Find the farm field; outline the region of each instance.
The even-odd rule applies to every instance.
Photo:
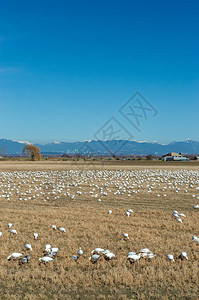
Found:
[[[0,266],[0,299],[121,299],[199,299],[199,245],[192,240],[192,236],[199,237],[199,210],[192,207],[199,203],[199,164],[152,164],[129,164],[61,162],[0,162],[0,230],[2,234],[0,238],[1,255]],[[111,259],[107,261],[102,253],[94,264],[89,258],[92,250],[98,247],[108,249],[116,255]],[[59,248],[57,255],[53,257],[53,261],[46,263],[39,262],[39,258],[43,258],[46,243]],[[136,261],[128,259],[128,253],[132,251],[138,253],[142,248],[147,248],[156,255],[152,258],[142,257]],[[21,264],[19,259],[7,261],[7,257],[14,252],[31,255],[28,263]],[[75,262],[72,257],[76,254],[80,246],[84,253]],[[172,215],[173,209],[186,216],[179,216],[183,223],[178,222],[176,217]],[[179,256],[183,251],[187,253],[188,259],[181,260]],[[27,251],[23,245],[27,243],[32,245],[32,251]],[[171,261],[166,258],[166,254],[173,254],[175,262]],[[64,227],[66,232],[60,232],[57,227]],[[128,233],[129,239],[123,238],[123,233]],[[9,229],[15,229],[17,234],[10,233]],[[33,238],[34,232],[38,233],[38,239]],[[128,217],[126,213],[129,209],[133,210]],[[8,223],[12,223],[12,228],[8,228]],[[50,225],[56,225],[57,229],[53,229]]]

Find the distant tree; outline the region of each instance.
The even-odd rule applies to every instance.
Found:
[[[1,156],[4,157],[5,155],[5,149],[3,144],[2,143],[1,150]]]
[[[149,154],[149,155],[146,156],[147,161],[148,160],[152,160],[153,156]]]
[[[41,155],[40,150],[37,146],[31,145],[24,145],[24,147],[22,151],[23,151],[23,154],[28,155],[30,156],[33,161],[37,160],[41,160]]]

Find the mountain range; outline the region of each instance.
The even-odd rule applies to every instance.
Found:
[[[161,144],[157,142],[145,142],[147,141],[139,142],[135,141],[115,140],[106,141],[98,140],[88,140],[90,141],[76,142],[54,142],[43,145],[39,144],[34,144],[40,148],[42,154],[65,154],[72,155],[76,154],[89,155],[143,155],[151,154],[156,155],[161,155],[165,154],[169,152],[174,152],[188,154],[199,154],[199,142],[191,140],[181,141],[179,142],[175,141],[168,144]],[[24,142],[5,139],[0,139],[0,151],[5,148],[5,155],[22,155],[22,150],[25,144],[30,144],[29,142],[23,141]]]

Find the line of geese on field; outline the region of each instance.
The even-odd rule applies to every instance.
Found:
[[[95,248],[91,253],[92,255],[88,258],[92,263],[96,263],[102,256],[106,260],[110,260],[116,257],[114,253],[107,249],[99,248]],[[141,258],[150,259],[154,258],[156,255],[147,248],[143,248],[136,252],[128,252],[127,258],[131,263],[141,259]],[[39,258],[39,262],[47,263],[53,261],[58,254],[59,248],[52,247],[51,244],[46,244],[43,257]],[[22,253],[14,252],[6,258],[8,260],[15,259],[13,260],[19,259],[20,264],[29,263],[30,261],[30,255],[26,254],[24,257]],[[83,256],[84,253],[80,246],[78,252],[77,250],[77,255],[72,255],[72,258],[76,263],[82,255]],[[188,254],[184,251],[178,256],[181,260],[185,259],[188,260]],[[54,230],[58,229],[61,232],[66,232],[65,227],[56,227],[56,225],[51,225],[51,228]],[[173,211],[173,216],[176,218],[180,216],[187,217],[182,213],[178,213],[177,211]],[[27,243],[23,245],[27,251],[32,251],[32,245]],[[173,254],[167,254],[166,257],[169,260],[174,262],[175,260]],[[199,237],[195,236],[192,236],[192,241],[199,245]],[[122,235],[125,240],[129,239],[128,233],[123,233]],[[33,232],[33,236],[35,240],[38,238],[38,234]],[[12,226],[12,223],[8,223],[9,230]]]

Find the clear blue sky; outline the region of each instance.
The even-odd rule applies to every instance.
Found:
[[[199,140],[199,17],[199,0],[180,1],[170,0],[166,1],[102,0],[79,1],[75,0],[27,0],[7,0],[0,3],[0,137],[11,139],[45,143],[51,141],[80,141],[93,138],[93,134],[113,115],[124,127],[128,129],[137,140],[157,141],[165,143],[175,140],[183,140],[187,138]],[[139,133],[119,114],[118,109],[137,91],[141,92],[158,111],[158,115],[143,122]]]

